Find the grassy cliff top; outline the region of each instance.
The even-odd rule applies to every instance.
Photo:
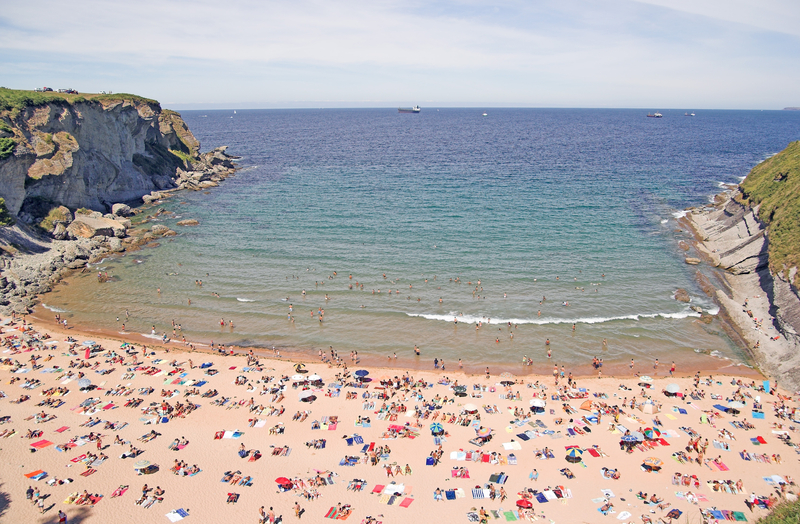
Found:
[[[38,92],[30,90],[16,90],[4,88],[0,88],[0,111],[19,111],[25,108],[51,103],[67,105],[68,104],[91,101],[98,102],[104,102],[125,101],[158,105],[158,101],[126,93],[110,94],[92,94],[88,93],[72,94],[53,92]]]
[[[783,273],[793,268],[800,268],[800,140],[789,144],[783,151],[754,167],[740,186],[744,203],[754,206],[760,204],[759,217],[766,225],[769,241],[769,268],[775,273]],[[795,275],[794,282],[796,286],[800,280],[800,275]]]

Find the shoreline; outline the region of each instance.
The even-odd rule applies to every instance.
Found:
[[[536,364],[527,366],[505,362],[486,362],[479,365],[468,363],[459,369],[455,360],[449,362],[445,371],[433,368],[433,357],[399,357],[395,360],[366,354],[359,354],[357,363],[350,362],[349,355],[341,355],[342,361],[352,370],[363,367],[390,370],[406,370],[418,372],[428,372],[450,377],[461,375],[468,377],[479,377],[484,375],[486,366],[490,367],[490,373],[494,376],[504,373],[510,373],[519,378],[546,379],[552,377],[552,365],[563,366],[556,358],[546,365]],[[164,349],[177,353],[219,355],[217,350],[211,350],[207,344],[187,340],[187,343],[196,344],[194,352],[180,341],[173,341],[166,345],[162,342],[134,332],[122,333],[105,329],[87,329],[77,325],[70,327],[69,332],[88,337],[98,337]],[[644,375],[660,378],[668,377],[671,362],[660,362],[659,372],[654,373],[652,364],[638,364],[633,372],[625,362],[604,363],[601,376],[590,364],[568,366],[574,377],[582,379],[612,378],[629,379]],[[695,366],[688,370],[678,362],[675,377],[689,377],[699,372],[704,376],[711,374],[725,376],[743,376],[757,380],[764,377],[760,370],[746,364],[734,364],[727,360],[705,355],[709,363],[717,363],[717,366]],[[285,362],[289,360],[306,363],[321,363],[316,350],[305,350],[284,346],[276,346],[281,356],[276,358],[272,350],[261,347],[238,346],[224,345],[228,352],[232,347],[237,355],[243,355],[250,351],[261,358]],[[38,324],[63,334],[68,334],[44,314],[40,303],[30,316]]]

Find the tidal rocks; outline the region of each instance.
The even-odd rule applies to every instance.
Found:
[[[691,297],[690,296],[686,290],[682,288],[680,288],[675,291],[674,296],[675,300],[682,302],[687,303],[691,301]]]
[[[698,258],[690,257],[686,257],[685,259],[685,263],[691,265],[696,265],[700,264],[701,260]]]
[[[186,219],[177,222],[177,225],[182,226],[195,226],[199,225],[199,221],[195,219]]]
[[[112,214],[119,217],[128,217],[133,214],[131,209],[128,205],[121,203],[117,203],[112,205]]]

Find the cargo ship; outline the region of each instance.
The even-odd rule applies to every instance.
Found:
[[[422,110],[421,109],[418,105],[410,108],[398,108],[398,112],[401,113],[418,113]]]

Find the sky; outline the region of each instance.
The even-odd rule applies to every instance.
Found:
[[[130,92],[158,100],[172,109],[420,106],[427,107],[632,107],[652,109],[775,109],[800,105],[800,0],[510,0],[493,2],[473,0],[428,1],[242,0],[74,0],[0,0],[0,86],[23,89],[45,86],[89,92]]]

